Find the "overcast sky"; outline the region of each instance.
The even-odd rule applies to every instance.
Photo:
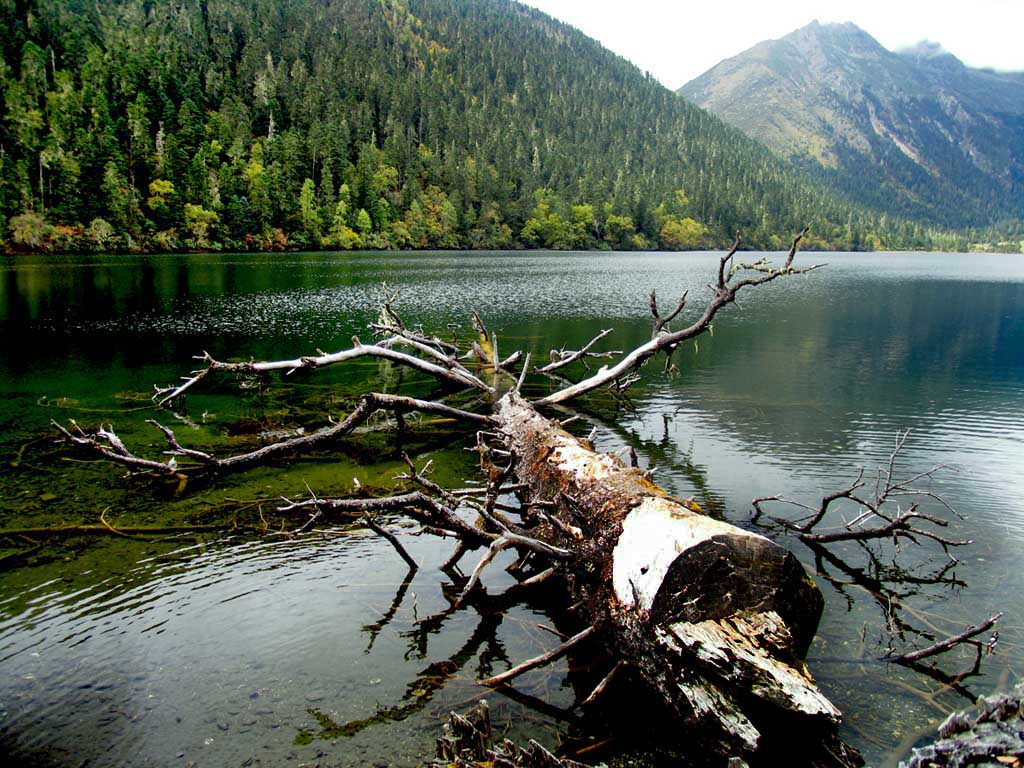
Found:
[[[678,88],[722,60],[743,51],[761,40],[778,38],[816,19],[822,22],[854,22],[892,51],[926,39],[939,43],[970,66],[1024,71],[1024,0],[778,0],[774,3],[767,0],[520,0],[570,24],[650,73],[670,89]]]

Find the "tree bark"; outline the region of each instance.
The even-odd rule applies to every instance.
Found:
[[[818,763],[836,765],[858,764],[856,754],[840,745],[836,732],[841,714],[818,689],[803,663],[823,608],[823,598],[798,561],[782,547],[761,536],[701,514],[695,503],[677,500],[615,456],[599,453],[542,415],[514,391],[499,400],[494,413],[509,441],[518,481],[528,487],[522,498],[552,503],[548,511],[564,525],[541,524],[531,532],[574,553],[566,568],[568,591],[611,654],[627,663],[663,700],[670,714],[686,720],[716,754],[749,758],[764,753],[776,724],[808,726],[838,753],[833,761],[826,755]],[[580,526],[584,535],[578,539],[563,532],[565,526]]]

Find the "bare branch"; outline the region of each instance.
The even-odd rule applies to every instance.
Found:
[[[409,468],[409,472],[398,475],[396,479],[410,480],[425,489],[431,495],[442,500],[454,509],[463,503],[460,497],[436,483],[426,477],[428,473],[431,461],[427,463],[422,470],[417,471],[414,463],[407,453],[403,453],[403,460]]]
[[[487,328],[476,309],[474,307],[471,312],[475,329],[481,337],[486,338],[490,335]]]
[[[418,565],[400,542],[397,537],[378,524],[369,514],[363,514],[362,519],[368,528],[388,541],[408,565],[412,569],[418,569]]]
[[[197,384],[207,376],[213,369],[208,367],[194,372],[191,377],[183,377],[184,383],[175,387],[174,386],[164,387],[154,386],[154,393],[152,398],[159,406],[163,406],[182,396],[192,387]],[[204,351],[202,356],[196,359],[207,361],[212,361],[213,359],[208,352]]]
[[[368,324],[377,336],[400,336],[410,341],[450,354],[458,353],[459,349],[457,345],[443,340],[436,336],[431,336],[408,329],[400,319],[398,323],[394,321],[395,314],[392,309],[392,316],[386,319],[382,317],[378,322]]]
[[[520,392],[526,377],[529,371],[530,353],[527,352],[523,368],[515,387],[515,392]]]
[[[507,522],[502,520],[484,506],[467,499],[466,504],[480,513],[483,518],[500,532],[501,537],[507,539],[511,545],[521,549],[526,549],[555,560],[569,560],[573,555],[570,550],[552,545],[514,530]]]
[[[570,525],[564,522],[555,515],[550,515],[546,513],[538,511],[539,517],[551,525],[568,538],[572,540],[582,540],[583,536],[583,532],[580,528]],[[529,506],[535,508],[539,505],[532,502]]]
[[[216,459],[210,454],[200,451],[182,447],[178,442],[173,431],[153,419],[147,419],[146,422],[155,426],[164,434],[170,448],[168,454],[183,456],[196,459],[204,463],[215,463]]]
[[[903,447],[909,435],[909,429],[901,433],[897,433],[896,440],[896,444],[894,449],[891,453],[889,459],[886,474],[885,487],[886,492],[894,486],[892,480],[894,471],[895,463],[897,456]]]
[[[473,570],[470,578],[456,602],[459,606],[478,584],[481,573],[490,562],[504,549],[509,547],[513,543],[507,538],[501,537],[494,540],[489,546],[487,551],[481,558]]]
[[[385,359],[417,370],[458,388],[471,388],[491,392],[490,387],[460,366],[447,368],[389,348],[397,343],[412,344],[408,338],[396,336],[376,344],[363,344],[353,337],[354,346],[350,349],[328,354],[273,361],[224,362],[216,360],[206,352],[201,358],[207,366],[196,372],[181,385],[175,387],[157,388],[154,398],[161,407],[178,398],[199,381],[213,372],[262,373],[282,370],[290,373],[296,370],[319,368],[369,356]],[[430,354],[435,357],[439,356],[451,364],[451,360],[435,350],[430,350]],[[418,346],[419,351],[424,351],[423,346]]]
[[[222,458],[217,458],[205,452],[182,448],[172,430],[154,421],[150,420],[164,435],[171,449],[172,458],[165,464],[131,454],[109,424],[106,428],[101,427],[92,435],[87,434],[72,420],[74,434],[55,422],[51,422],[67,440],[96,452],[106,459],[126,466],[137,471],[158,474],[175,474],[183,471],[173,459],[173,454],[200,460],[199,468],[210,471],[223,472],[246,468],[280,455],[288,455],[321,447],[348,435],[365,422],[378,410],[389,410],[398,414],[419,411],[488,426],[495,424],[493,417],[473,413],[435,402],[389,394],[371,393],[362,396],[353,411],[342,421],[308,434],[271,443],[251,451]]]
[[[379,322],[388,325],[392,325],[402,330],[406,329],[406,325],[393,306],[398,300],[400,293],[397,289],[389,294],[386,282],[380,285],[380,295],[378,300],[379,312]]]
[[[396,335],[378,342],[378,346],[389,348],[399,345],[404,345],[412,348],[426,356],[435,359],[447,368],[455,368],[472,375],[469,371],[459,364],[457,359],[430,345],[413,338],[402,335]]]
[[[574,647],[593,634],[596,628],[593,626],[589,626],[556,648],[532,659],[526,661],[500,674],[484,680],[480,684],[491,687],[502,685],[510,680],[538,667],[548,664],[562,657]]]
[[[440,570],[446,571],[456,565],[461,558],[469,549],[469,548],[461,539],[456,542],[455,548],[447,560],[441,565]]]
[[[430,496],[418,490],[409,493],[375,498],[353,499],[313,498],[298,502],[284,499],[285,504],[278,507],[279,511],[309,508],[318,508],[356,519],[362,519],[364,515],[376,512],[400,512],[422,524],[447,532],[460,538],[472,547],[489,546],[498,536],[475,527],[458,516],[454,510]]]
[[[612,367],[604,366],[593,375],[578,383],[564,388],[535,402],[536,406],[553,405],[569,401],[610,383],[631,372],[635,372],[653,356],[660,352],[674,349],[680,342],[696,337],[707,330],[718,311],[723,307],[734,302],[738,293],[745,288],[762,285],[784,276],[803,274],[821,267],[817,264],[797,270],[790,265],[777,268],[765,267],[763,274],[732,282],[733,272],[726,276],[725,268],[739,244],[739,237],[733,250],[720,261],[719,285],[713,288],[713,296],[701,317],[688,327],[677,332],[658,334],[648,342],[634,349]],[[793,254],[802,234],[794,240]]]
[[[478,341],[474,341],[471,346],[471,349],[469,353],[470,357],[475,357],[478,361],[486,366],[490,366],[492,361],[483,349]]]
[[[557,571],[556,567],[550,567],[518,583],[515,587],[525,587],[538,585],[547,581],[556,575]]]
[[[491,360],[494,370],[497,372],[502,370],[498,352],[498,339],[496,333],[492,332],[491,335]]]
[[[656,292],[652,290],[650,296],[650,306],[654,320],[652,332],[652,338],[656,337],[662,330],[667,328],[668,323],[672,322],[682,311],[686,305],[688,291],[684,291],[677,303],[676,307],[672,310],[668,316],[662,317],[658,310],[656,296]]]
[[[859,472],[857,479],[846,488],[823,497],[819,506],[816,510],[810,506],[778,496],[757,498],[751,502],[758,514],[764,513],[761,507],[762,503],[771,501],[789,504],[814,512],[807,522],[800,524],[790,523],[783,521],[784,526],[800,532],[807,532],[814,528],[826,515],[831,504],[840,499],[853,497],[854,492],[864,486],[863,477],[864,472],[863,467]]]
[[[588,696],[581,702],[581,706],[588,706],[594,703],[604,692],[613,679],[626,663],[620,659],[613,667],[603,679],[598,684]]]
[[[535,369],[537,373],[550,373],[585,357],[607,357],[621,352],[590,353],[589,350],[599,341],[611,333],[613,329],[604,329],[577,352],[569,352],[562,350],[558,351],[552,350],[551,355],[553,362],[543,367]]]
[[[853,540],[863,541],[873,539],[896,539],[902,537],[912,539],[918,536],[936,541],[945,548],[950,547],[964,546],[974,543],[970,540],[953,540],[914,526],[913,520],[924,520],[945,528],[949,522],[935,516],[916,512],[916,506],[912,505],[910,510],[883,525],[871,528],[823,533],[804,532],[799,535],[802,540],[822,544]]]
[[[70,442],[81,447],[91,450],[110,461],[121,464],[137,471],[166,475],[176,474],[178,470],[173,457],[166,463],[145,459],[131,454],[113,430],[112,425],[102,426],[92,435],[85,433],[73,419],[69,423],[75,434],[51,419],[51,424]]]
[[[499,368],[507,372],[511,371],[513,366],[524,356],[521,350],[517,350],[500,362]]]
[[[906,443],[910,431],[897,433],[895,448],[889,456],[885,468],[878,469],[878,484],[874,492],[874,498],[870,500],[856,494],[865,485],[863,468],[848,487],[825,496],[816,509],[808,505],[778,496],[754,499],[752,503],[758,517],[764,513],[762,503],[773,502],[789,504],[813,512],[804,522],[794,522],[777,518],[773,519],[787,529],[795,531],[804,542],[822,544],[853,540],[860,541],[891,538],[895,542],[901,537],[917,542],[917,536],[938,542],[949,555],[949,547],[966,546],[972,541],[951,539],[915,525],[920,520],[946,529],[949,524],[947,520],[918,510],[919,504],[913,503],[904,511],[897,505],[895,513],[887,511],[887,505],[899,497],[919,496],[933,499],[955,515],[955,510],[940,496],[930,491],[914,488],[909,483],[924,478],[931,478],[942,466],[916,474],[906,481],[893,481],[898,456]],[[851,521],[845,523],[842,530],[827,532],[818,532],[814,529],[823,521],[833,504],[845,499],[862,509]],[[881,522],[870,527],[864,524],[877,517]]]
[[[956,646],[968,642],[980,646],[977,641],[972,641],[973,638],[991,628],[1001,619],[1004,614],[1000,612],[981,624],[976,626],[972,625],[963,632],[957,635],[948,638],[923,649],[891,658],[894,663],[909,664],[925,658],[940,654],[950,650]]]
[[[791,266],[797,251],[800,240],[807,235],[809,231],[809,227],[805,227],[795,238],[787,256],[783,269],[789,269]]]
[[[719,266],[717,284],[719,291],[725,291],[727,282],[726,271],[729,263],[742,244],[742,238],[738,232],[732,246],[726,255],[721,258]]]

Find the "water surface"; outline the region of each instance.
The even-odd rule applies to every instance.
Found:
[[[827,268],[761,289],[719,315],[713,334],[679,350],[673,376],[652,363],[626,405],[600,393],[588,399],[577,427],[605,450],[636,450],[661,484],[746,527],[753,497],[778,494],[810,503],[885,462],[899,430],[912,430],[900,467],[908,473],[948,464],[929,486],[962,513],[946,534],[975,541],[951,562],[938,546],[835,546],[821,556],[775,528],[769,530],[814,572],[828,604],[809,664],[824,690],[847,716],[846,735],[875,765],[893,761],[949,711],[1019,679],[1024,582],[1019,559],[1024,534],[1024,260],[1013,256],[909,254],[805,254],[801,261],[829,261]],[[365,387],[427,396],[433,384],[375,361],[290,379],[272,391],[218,387],[198,393],[177,413],[156,414],[147,401],[152,385],[174,382],[204,349],[219,358],[278,357],[346,347],[374,316],[372,296],[382,282],[399,291],[401,312],[432,330],[469,335],[468,308],[480,309],[506,353],[521,347],[545,358],[551,346],[576,348],[604,328],[615,328],[604,348],[627,349],[650,336],[647,293],[655,287],[664,306],[689,289],[692,318],[703,303],[716,259],[714,254],[227,254],[132,257],[7,257],[0,272],[0,461],[0,511],[3,528],[97,522],[101,512],[121,526],[207,523],[221,515],[273,511],[278,495],[351,494],[353,487],[392,488],[405,449],[435,459],[440,480],[459,486],[474,476],[457,427],[434,427],[402,443],[392,434],[362,439],[357,448],[231,477],[205,488],[154,488],[108,466],[73,462],[49,442],[48,419],[108,422],[137,450],[158,456],[163,445],[144,419],[165,418],[190,445],[223,451],[260,440],[259,434],[318,425],[345,413]],[[475,679],[553,646],[549,615],[521,604],[496,617],[471,610],[447,614],[439,569],[448,547],[427,537],[402,536],[422,567],[412,578],[387,544],[365,533],[334,530],[297,537],[212,534],[168,536],[159,542],[97,536],[40,548],[35,540],[6,539],[0,590],[0,747],[24,763],[109,765],[280,764],[286,759],[335,765],[416,764],[431,753],[440,717],[474,703]],[[489,694],[497,719],[546,744],[599,738],[601,717],[569,712],[583,659],[517,681],[519,700]],[[984,658],[980,673],[954,685],[878,661],[888,647],[910,648],[988,617],[1006,610],[995,655]],[[972,655],[943,657],[939,669],[950,676],[971,667]],[[499,567],[484,579],[493,593],[511,583]],[[538,378],[526,384],[538,396],[554,385]]]

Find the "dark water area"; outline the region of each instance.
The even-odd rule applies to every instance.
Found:
[[[944,534],[975,541],[950,560],[936,544],[833,545],[822,555],[777,529],[765,529],[803,560],[826,597],[825,615],[808,659],[811,672],[846,716],[845,735],[875,765],[891,765],[951,710],[1021,679],[1024,623],[1024,259],[1015,256],[914,254],[802,254],[802,262],[829,261],[827,268],[757,290],[718,316],[713,332],[677,351],[674,376],[649,365],[627,408],[602,392],[587,399],[574,430],[595,433],[599,450],[635,451],[661,485],[744,527],[752,527],[750,499],[775,494],[809,503],[885,463],[900,430],[912,430],[899,466],[906,476],[942,464],[949,466],[927,485],[961,513]],[[391,433],[360,437],[352,447],[183,489],[146,483],[110,466],[78,461],[54,445],[49,420],[112,423],[129,446],[154,457],[165,447],[146,419],[164,419],[190,447],[225,452],[344,415],[365,388],[428,396],[432,383],[378,361],[284,378],[269,392],[244,381],[197,391],[177,412],[156,411],[149,402],[153,384],[167,385],[192,368],[204,349],[217,358],[273,358],[346,348],[355,334],[366,341],[380,283],[399,290],[401,313],[432,331],[470,335],[469,308],[476,307],[498,334],[503,354],[520,347],[544,358],[552,346],[576,349],[604,328],[614,328],[603,349],[629,349],[651,334],[646,294],[655,287],[664,305],[689,288],[692,318],[703,303],[716,260],[714,254],[429,253],[53,257],[3,257],[0,274],[0,529],[97,524],[101,513],[118,526],[195,525],[276,514],[280,496],[349,495],[355,487],[392,489],[404,449],[434,460],[439,482],[460,486],[475,476],[460,427],[429,425],[402,444]],[[554,646],[550,612],[520,604],[500,614],[446,610],[439,567],[450,547],[393,522],[421,567],[412,577],[387,543],[367,533],[334,528],[293,537],[204,532],[147,540],[91,535],[44,547],[33,537],[0,540],[0,753],[27,765],[418,765],[432,752],[440,721],[451,709],[466,710],[481,693],[473,681]],[[580,688],[606,671],[574,658],[516,681],[517,694],[487,693],[497,722],[518,738],[583,745],[605,738],[615,703],[592,715],[570,710]],[[931,676],[884,663],[884,651],[923,646],[1005,610],[996,651],[968,678],[975,654],[966,650],[940,657]],[[513,582],[493,566],[483,580],[494,594]],[[540,395],[555,385],[538,377],[526,381],[527,394]]]

